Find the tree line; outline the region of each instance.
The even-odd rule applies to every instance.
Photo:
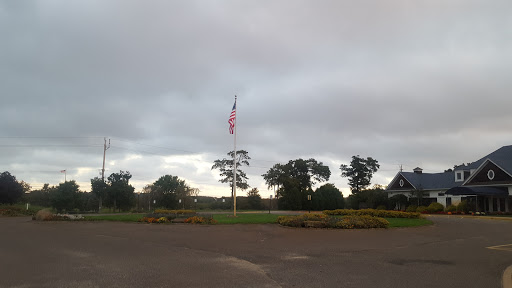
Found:
[[[174,209],[193,206],[190,202],[194,196],[197,200],[199,190],[188,185],[184,180],[172,175],[164,175],[154,182],[145,186],[142,194],[134,194],[134,188],[129,182],[132,177],[129,171],[121,171],[113,173],[105,179],[97,177],[91,179],[91,193],[83,192],[74,180],[64,182],[56,186],[46,185],[25,195],[31,188],[25,181],[19,181],[7,171],[0,175],[0,203],[15,203],[23,197],[30,197],[30,203],[48,207],[53,207],[58,211],[78,210],[82,211],[99,210],[103,207],[116,211],[125,211],[135,207],[161,208]],[[329,181],[331,174],[329,167],[313,158],[291,160],[286,163],[276,163],[262,176],[268,188],[275,190],[278,209],[291,210],[314,210],[337,209],[346,207],[359,208],[361,202],[371,206],[385,202],[386,196],[381,186],[367,189],[371,182],[372,177],[379,167],[378,161],[370,157],[363,158],[358,155],[353,157],[349,165],[342,164],[340,168],[342,177],[348,178],[352,193],[346,200],[340,190],[331,183],[326,183],[313,190],[316,184]],[[248,209],[263,209],[263,203],[257,188],[249,189],[248,178],[243,168],[249,166],[251,159],[247,151],[241,150],[236,152],[236,159],[233,159],[234,151],[227,152],[228,158],[215,160],[211,169],[217,169],[221,177],[220,182],[229,184],[231,191],[231,199],[223,197],[222,203],[212,203],[212,207],[225,208],[233,203],[233,167],[236,162],[236,187],[243,191],[248,190],[241,205]]]

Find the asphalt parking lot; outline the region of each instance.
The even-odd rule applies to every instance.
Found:
[[[433,217],[434,225],[416,228],[361,230],[327,230],[286,228],[275,225],[197,225],[177,224],[169,225],[107,222],[35,222],[27,218],[0,218],[0,260],[0,287],[220,287],[502,287],[503,273],[512,262],[512,221],[461,218],[462,217]]]

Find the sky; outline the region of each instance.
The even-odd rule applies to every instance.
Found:
[[[227,121],[237,94],[237,149],[247,150],[252,160],[246,170],[249,186],[258,188],[263,198],[271,194],[261,177],[272,165],[300,158],[315,158],[331,168],[330,180],[347,196],[350,192],[347,179],[341,177],[340,164],[349,164],[352,155],[377,159],[381,168],[373,177],[372,184],[387,185],[402,166],[405,172],[420,166],[427,173],[441,172],[458,164],[475,161],[505,145],[511,145],[512,33],[512,1],[378,1],[302,1],[298,0],[218,1],[64,1],[0,1],[0,170],[9,172],[38,190],[45,183],[57,185],[66,178],[77,181],[82,191],[90,191],[90,179],[99,176],[102,168],[104,137],[111,146],[106,152],[106,175],[123,170],[132,173],[131,183],[137,191],[166,174],[178,176],[205,196],[229,196],[230,186],[219,182],[219,172],[211,169],[214,160],[225,158],[235,145]]]

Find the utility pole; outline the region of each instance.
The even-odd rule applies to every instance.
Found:
[[[110,138],[107,147],[107,140],[105,136],[104,141],[104,153],[103,157],[102,174],[102,181],[105,182],[104,177],[105,168],[106,150],[108,150],[110,147]],[[102,198],[100,195],[99,202],[99,209],[98,213],[100,213],[102,206]]]

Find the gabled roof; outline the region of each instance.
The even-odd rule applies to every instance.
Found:
[[[449,172],[439,173],[425,173],[403,172],[399,172],[398,176],[401,175],[405,178],[417,189],[429,190],[442,189],[447,189],[458,186],[463,183],[459,182],[455,182],[455,177],[453,171]]]
[[[455,171],[477,169],[481,168],[488,159],[498,166],[511,176],[512,174],[512,145],[504,146],[474,162],[466,166],[459,166],[454,169],[454,171],[441,173],[425,173],[403,172],[398,172],[397,176],[393,179],[392,183],[401,175],[406,179],[417,189],[429,190],[444,189],[448,189],[460,186],[473,178],[474,174],[470,177],[467,178],[465,182],[455,182]]]
[[[460,166],[454,169],[456,170],[460,170],[459,167],[464,170],[477,169],[488,159],[492,161],[503,169],[510,174],[512,174],[512,145],[507,145],[509,146],[504,146],[493,152],[472,163],[467,166]]]
[[[422,173],[406,172],[402,172],[402,175],[412,184],[419,189],[427,190],[436,189],[451,188],[460,185],[460,183],[456,183],[455,180],[454,172],[434,173]]]

